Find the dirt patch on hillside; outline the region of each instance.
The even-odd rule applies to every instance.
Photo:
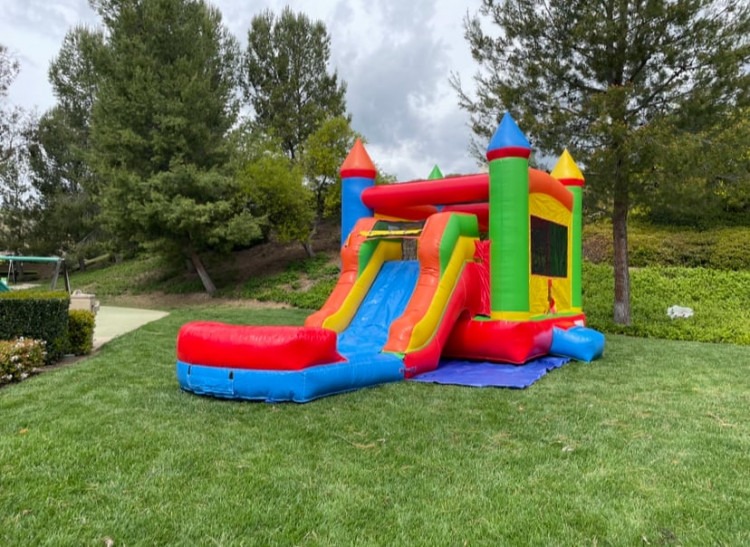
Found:
[[[220,262],[211,264],[209,272],[217,278],[225,277],[235,283],[242,284],[251,279],[261,276],[266,277],[284,272],[293,263],[301,261],[307,258],[307,254],[301,243],[281,244],[277,242],[269,242],[244,250],[233,253],[231,257]],[[313,240],[312,247],[315,253],[321,253],[337,255],[340,249],[340,227],[335,225],[323,224],[318,227]]]

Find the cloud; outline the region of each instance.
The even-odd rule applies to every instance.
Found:
[[[271,0],[248,2],[244,0],[209,0],[222,11],[224,24],[245,45],[251,18],[267,8],[277,13],[285,6],[324,22],[332,39],[332,66],[348,84],[347,103],[355,128],[366,136],[371,156],[385,170],[404,180],[426,176],[436,162],[445,173],[477,171],[477,166],[467,151],[471,134],[468,116],[458,108],[456,95],[448,83],[450,72],[459,72],[468,83],[474,66],[463,38],[462,18],[465,13],[478,7],[479,0],[458,3],[453,0],[317,0]],[[21,74],[11,88],[10,100],[26,107],[36,104],[45,109],[53,105],[53,99],[47,76],[48,63],[58,52],[65,34],[75,23],[97,24],[97,17],[85,0],[1,0],[0,5],[0,40],[15,52],[22,64]]]
[[[341,75],[349,84],[347,97],[355,128],[367,137],[374,156],[382,153],[385,157],[374,160],[386,170],[404,179],[419,178],[427,175],[434,163],[439,163],[446,172],[462,172],[476,170],[473,160],[466,153],[469,137],[468,118],[458,107],[456,98],[448,83],[449,72],[454,69],[452,56],[457,49],[450,43],[456,39],[455,17],[441,12],[442,7],[435,0],[367,2],[354,2],[342,0],[335,11],[329,28],[333,38],[333,59]]]
[[[58,52],[67,31],[76,24],[95,24],[96,17],[93,11],[89,8],[87,0],[13,0],[0,2],[0,42],[7,46],[18,59],[21,65],[21,71],[9,91],[9,101],[27,108],[39,107],[43,110],[52,106],[53,102],[51,87],[47,79],[47,73],[50,61]]]
[[[79,23],[93,23],[96,16],[89,6],[87,0],[25,0],[25,1],[5,1],[0,9],[0,20],[6,21],[9,25],[21,31],[36,35],[62,38],[70,27]]]

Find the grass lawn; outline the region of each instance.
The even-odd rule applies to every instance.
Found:
[[[174,375],[174,341],[179,326],[190,319],[209,319],[258,324],[300,324],[306,314],[302,310],[184,309],[111,342],[96,356],[0,390],[0,545],[151,545],[351,545],[437,545],[750,544],[750,349],[746,347],[609,336],[605,358],[592,364],[573,363],[555,371],[527,390],[475,389],[402,382],[331,397],[304,405],[217,401],[180,392]]]

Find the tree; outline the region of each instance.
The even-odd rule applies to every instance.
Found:
[[[235,94],[239,47],[222,23],[220,12],[201,0],[97,0],[92,3],[102,18],[106,39],[98,70],[100,78],[93,112],[91,140],[97,157],[96,170],[99,177],[108,182],[102,191],[102,208],[113,232],[125,242],[149,245],[166,253],[178,253],[192,262],[208,293],[214,293],[215,287],[199,255],[208,250],[227,251],[236,245],[248,244],[262,237],[258,221],[247,207],[240,186],[226,167],[230,154],[227,135],[238,115]]]
[[[712,125],[718,116],[731,116],[731,111],[748,100],[750,48],[750,4],[743,0],[607,0],[596,2],[582,0],[484,0],[479,13],[465,21],[465,34],[474,57],[483,70],[476,75],[477,97],[473,98],[462,90],[460,80],[454,76],[451,81],[459,93],[461,106],[471,114],[474,133],[486,144],[503,110],[510,110],[543,152],[556,154],[567,145],[586,169],[588,189],[610,205],[613,227],[615,287],[614,318],[618,324],[630,323],[630,296],[627,245],[627,220],[633,197],[649,166],[642,136],[649,126],[669,115],[678,130],[694,133]],[[484,17],[500,29],[494,37],[483,26]]]
[[[327,71],[330,55],[330,39],[325,26],[321,21],[312,22],[305,14],[295,14],[287,6],[277,19],[270,10],[253,17],[248,34],[248,44],[244,59],[243,85],[246,98],[254,110],[256,123],[264,133],[273,135],[280,140],[284,150],[292,160],[297,159],[304,142],[326,119],[343,116],[345,112],[345,83],[339,82],[336,70],[331,74]]]
[[[20,254],[27,248],[31,224],[29,212],[34,203],[33,196],[28,182],[26,157],[29,129],[34,120],[26,115],[13,116],[13,123],[9,124],[3,138],[5,151],[5,159],[0,165],[0,249]]]
[[[13,57],[6,47],[0,44],[0,168],[10,160],[13,153],[12,135],[14,131],[14,127],[20,116],[20,111],[5,104],[8,89],[15,79],[20,68],[18,61]]]
[[[253,206],[264,215],[280,243],[301,242],[311,257],[313,255],[309,242],[313,230],[314,218],[311,193],[303,184],[303,176],[300,167],[293,164],[285,154],[278,153],[262,155],[248,164],[240,175],[243,188]]]
[[[91,122],[98,84],[97,59],[104,47],[103,34],[84,27],[75,27],[67,33],[57,57],[50,64],[49,77],[58,104],[42,116],[34,132],[30,150],[31,181],[39,198],[35,216],[33,240],[36,252],[45,253],[60,252],[77,257],[81,267],[85,266],[85,252],[93,245],[95,250],[101,233],[98,215],[99,180],[91,167]]]
[[[0,249],[19,252],[25,247],[28,228],[28,208],[30,201],[29,187],[26,176],[26,166],[24,159],[27,147],[29,128],[32,122],[31,117],[20,108],[6,104],[7,91],[17,75],[20,67],[18,62],[4,46],[0,44]]]
[[[339,170],[357,138],[363,137],[352,129],[349,120],[342,116],[325,120],[314,132],[309,135],[304,145],[305,153],[301,161],[304,170],[306,181],[314,196],[316,221],[326,216],[336,216],[340,209],[340,195],[341,191]]]
[[[31,135],[28,160],[30,169],[29,176],[37,198],[31,214],[34,219],[30,236],[30,245],[35,253],[43,254],[62,253],[69,259],[76,258],[80,266],[84,269],[86,252],[94,246],[97,240],[99,221],[98,216],[99,208],[91,189],[94,178],[85,156],[85,143],[81,139],[82,135],[72,124],[65,110],[58,105],[47,112],[39,119]]]
[[[10,53],[6,46],[0,44],[0,97],[5,97],[10,86],[17,75],[20,67],[18,62]]]
[[[304,170],[306,183],[313,193],[315,200],[316,222],[326,218],[340,220],[341,206],[341,184],[340,169],[358,137],[366,144],[366,138],[352,129],[349,121],[346,117],[329,118],[313,133],[309,136],[304,146],[305,152],[301,162]],[[387,173],[378,167],[375,184],[392,183],[398,181],[394,174]]]
[[[236,177],[248,202],[250,209],[256,217],[260,218],[264,239],[268,239],[272,233],[280,243],[300,242],[310,257],[315,256],[310,241],[315,226],[314,199],[309,187],[304,184],[304,175],[300,165],[292,161],[283,152],[277,140],[254,129],[253,123],[245,123],[234,132],[235,152],[232,163],[236,173]]]
[[[650,125],[647,131],[642,131],[641,140],[651,155],[651,169],[640,175],[638,183],[647,189],[634,199],[640,209],[654,222],[676,225],[706,227],[718,224],[750,224],[750,108],[744,108],[739,117],[719,117],[713,126],[699,132],[681,132],[668,118]]]

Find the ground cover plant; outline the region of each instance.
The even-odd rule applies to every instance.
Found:
[[[313,258],[295,262],[289,265],[284,272],[270,276],[258,277],[249,280],[236,290],[223,293],[244,298],[250,298],[265,302],[269,301],[285,303],[295,307],[307,309],[318,309],[322,306],[335,287],[340,271],[339,265],[331,255],[320,253]]]
[[[750,345],[750,270],[738,271],[725,271],[700,268],[656,267],[635,268],[631,272],[632,300],[632,324],[628,326],[616,325],[613,320],[612,306],[614,286],[611,266],[584,263],[583,284],[583,306],[589,325],[607,333],[620,333],[637,336],[710,342],[728,342],[737,344]],[[694,309],[694,316],[688,319],[669,319],[667,309],[674,304]]]
[[[747,544],[750,540],[750,477],[749,362],[746,347],[609,336],[605,359],[592,364],[570,363],[527,390],[472,389],[402,382],[323,399],[306,405],[269,405],[207,399],[179,391],[174,375],[174,338],[180,325],[193,318],[262,324],[301,324],[303,311],[203,307],[175,311],[168,317],[111,342],[91,359],[0,389],[0,544],[39,544],[288,544],[309,545],[332,544]]]
[[[181,293],[201,290],[200,281],[196,279],[186,283],[183,279],[176,279],[176,274],[163,259],[157,256],[148,256],[144,255],[102,268],[93,269],[83,272],[76,272],[71,275],[74,288],[79,289],[85,292],[94,293],[100,298],[131,293],[141,293],[156,290],[164,290],[176,293]]]

